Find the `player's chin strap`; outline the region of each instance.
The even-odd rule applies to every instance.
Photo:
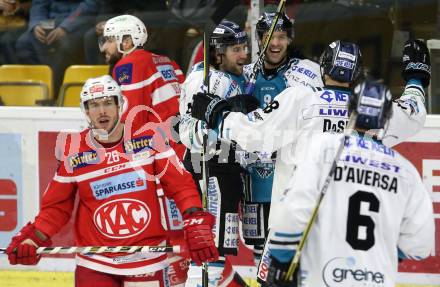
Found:
[[[118,45],[118,52],[122,54],[124,58],[126,56],[135,50],[138,49],[143,48],[139,46],[134,46],[128,50],[124,51],[123,49],[122,51],[122,44]]]

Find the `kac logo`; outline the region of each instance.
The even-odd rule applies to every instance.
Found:
[[[328,261],[324,267],[323,274],[323,278],[327,287],[341,287],[358,286],[381,287],[385,286],[385,274],[381,272],[370,270],[365,266],[356,264],[356,259],[352,257],[337,257]]]
[[[141,201],[133,199],[118,199],[106,203],[102,205],[95,211],[93,219],[94,219],[94,223],[98,230],[104,235],[109,238],[122,239],[136,236],[145,230],[149,224],[151,217],[151,212],[147,205]]]

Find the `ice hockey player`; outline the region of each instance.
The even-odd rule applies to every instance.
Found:
[[[260,108],[264,109],[275,97],[287,87],[297,84],[314,87],[322,87],[323,85],[320,75],[319,65],[313,61],[303,58],[294,47],[294,29],[293,21],[283,12],[279,18],[264,58],[263,67],[257,77],[253,94],[259,101]],[[246,244],[254,246],[254,255],[257,262],[259,262],[263,251],[264,242],[267,235],[268,222],[276,154],[258,152],[248,155],[246,168],[248,172],[246,179],[246,194],[244,207],[243,234]],[[265,40],[268,36],[271,25],[277,13],[264,12],[256,24],[256,32],[259,46],[261,50]],[[249,78],[257,62],[244,66],[244,73]]]
[[[272,210],[273,222],[268,240],[271,257],[271,262],[267,282],[269,286],[295,286],[292,281],[297,281],[298,286],[310,287],[327,286],[377,286],[390,287],[395,286],[398,258],[403,259],[420,260],[429,256],[434,249],[435,232],[432,201],[415,167],[396,151],[384,145],[380,139],[380,130],[386,129],[393,110],[390,91],[380,83],[367,81],[349,98],[348,111],[354,118],[354,132],[345,136],[341,134],[316,133],[310,138],[300,140],[295,153],[302,156],[303,160],[298,162],[294,175],[283,194],[279,208]],[[289,265],[298,248],[299,241],[303,235],[312,213],[317,209],[317,218],[312,225],[300,257],[299,271],[295,279],[283,280]],[[316,205],[328,175],[330,180],[319,207]],[[338,154],[339,147],[343,151]]]
[[[191,258],[197,264],[207,261],[217,260],[218,254],[211,229],[215,218],[201,208],[201,202],[194,182],[162,134],[157,132],[155,124],[149,125],[148,129],[136,135],[131,135],[120,120],[123,111],[124,99],[118,85],[109,75],[88,79],[81,90],[81,108],[90,126],[84,131],[67,135],[62,160],[42,199],[41,209],[33,223],[29,223],[13,238],[6,251],[11,264],[35,265],[41,258],[36,252],[36,247],[51,246],[51,237],[59,231],[70,219],[74,206],[75,196],[80,196],[75,223],[75,236],[76,246],[159,246],[165,244],[166,234],[161,222],[161,214],[160,205],[156,191],[156,178],[160,179],[165,195],[174,199],[184,218],[184,232]],[[159,286],[169,286],[167,275],[167,253],[105,253],[103,254],[80,254],[76,256],[75,286],[90,286],[90,281],[95,286],[139,286],[143,284]]]
[[[178,157],[182,160],[185,149],[184,145],[177,143],[171,131],[171,119],[179,113],[180,84],[184,81],[184,76],[178,65],[167,57],[152,53],[144,49],[148,36],[147,30],[143,22],[135,16],[123,15],[109,19],[104,26],[103,37],[100,42],[100,48],[105,54],[107,63],[115,67],[111,70],[113,77],[121,87],[126,104],[123,111],[122,121],[133,131],[140,131],[145,124],[153,122],[162,123],[161,132],[165,133]],[[158,190],[164,211],[164,216],[168,226],[170,239],[177,241],[181,240],[183,235],[181,228],[181,216],[173,201],[165,198],[158,183]],[[170,259],[171,263],[170,272],[170,281],[174,287],[184,283],[187,278],[187,259],[174,256]]]
[[[220,261],[214,264],[210,264],[209,272],[210,280],[210,285],[215,286],[236,276],[228,286],[232,286],[239,279],[238,274],[230,273],[221,275],[225,261],[225,255],[237,253],[239,237],[239,221],[238,214],[239,202],[243,195],[243,185],[242,175],[244,171],[236,161],[235,150],[229,143],[218,141],[216,137],[208,142],[209,150],[207,154],[209,173],[209,178],[207,208],[216,218],[216,223],[214,228],[216,235],[216,241],[220,255]],[[224,19],[215,29],[210,39],[210,52],[209,91],[230,102],[236,111],[248,111],[245,109],[254,109],[258,108],[258,102],[252,97],[243,95],[246,80],[242,74],[244,65],[247,60],[248,53],[247,34],[237,24]],[[182,86],[182,92],[180,100],[180,106],[181,120],[179,128],[180,139],[188,148],[184,162],[185,166],[192,174],[196,182],[202,182],[201,153],[203,141],[203,136],[208,132],[204,122],[191,117],[191,109],[193,94],[205,91],[203,63],[199,63],[190,73]],[[223,269],[230,271],[232,267]],[[216,282],[223,277],[222,282]]]
[[[192,111],[193,116],[200,119],[205,119],[210,127],[218,131],[219,137],[225,140],[233,140],[245,150],[271,153],[277,150],[273,189],[271,200],[271,209],[277,207],[281,193],[285,190],[287,182],[291,177],[295,166],[295,145],[297,140],[302,137],[307,138],[313,131],[330,132],[342,132],[348,120],[346,104],[351,94],[353,85],[359,77],[361,66],[361,55],[358,46],[352,43],[335,41],[326,48],[320,58],[321,74],[325,84],[324,88],[315,87],[295,86],[286,89],[278,95],[266,108],[256,110],[246,115],[234,112],[229,112],[230,108],[227,102],[215,96],[200,93],[195,96]],[[429,53],[424,43],[416,40],[410,40],[405,44],[403,61],[404,67],[402,74],[407,84],[403,93],[397,102],[393,103],[393,115],[383,138],[383,143],[388,146],[396,144],[417,133],[423,126],[426,116],[426,110],[424,106],[424,92],[422,87],[429,85],[430,77],[430,64]],[[260,264],[259,278],[264,282],[266,274],[268,257],[265,253]],[[273,221],[269,213],[269,229]]]
[[[121,15],[108,20],[104,26],[103,37],[100,42],[100,50],[105,53],[106,62],[114,66],[112,73],[113,77],[121,87],[127,106],[124,110],[122,121],[132,125],[132,130],[140,130],[143,125],[150,122],[166,122],[170,117],[177,116],[179,112],[180,85],[184,80],[184,76],[180,68],[176,63],[165,56],[152,53],[143,48],[148,38],[147,30],[143,22],[135,16],[129,15]],[[184,146],[171,143],[179,157],[183,157]],[[169,127],[165,125],[164,130],[172,141]]]

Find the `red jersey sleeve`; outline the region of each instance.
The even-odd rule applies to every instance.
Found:
[[[42,199],[40,212],[38,214],[35,219],[35,224],[36,228],[42,231],[46,234],[51,237],[59,231],[69,220],[73,212],[76,192],[77,188],[72,172],[67,170],[68,165],[67,162],[69,157],[64,156],[62,159],[55,175],[49,184],[44,194]],[[66,147],[70,144],[66,143]]]
[[[156,150],[154,163],[155,167],[156,176],[160,181],[166,196],[173,199],[176,202],[177,206],[182,213],[189,208],[194,207],[202,208],[200,197],[193,179],[190,173],[186,170],[173,149],[167,143],[163,143],[161,147],[159,144],[153,144]]]
[[[119,84],[127,102],[125,111],[121,121],[131,121],[133,125],[139,127],[148,122],[164,122],[171,116],[178,115],[179,111],[180,83],[184,82],[184,75],[180,68],[175,62],[164,56],[156,55],[144,50],[136,50],[120,60],[113,69],[113,77]]]
[[[153,73],[158,75],[156,80],[149,86],[152,102],[152,107],[154,110],[160,117],[162,121],[166,121],[169,117],[174,116],[179,114],[179,101],[181,90],[180,84],[184,82],[184,76],[179,66],[175,62],[168,59],[167,57],[153,54],[152,59],[152,64],[149,68],[154,69]]]

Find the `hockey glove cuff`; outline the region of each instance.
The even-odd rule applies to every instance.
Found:
[[[226,99],[228,103],[229,103],[231,107],[231,111],[236,112],[241,112],[245,114],[246,114],[255,110],[259,108],[260,103],[259,103],[258,99],[251,95],[241,94]]]
[[[46,247],[52,245],[52,241],[43,233],[35,228],[34,224],[29,222],[26,226],[22,228],[18,234],[13,237],[11,242],[6,250],[10,264],[14,265],[18,264],[29,265],[36,265],[39,261],[41,256],[36,253],[38,247]]]
[[[292,280],[285,280],[285,277],[289,267],[290,263],[291,262],[282,262],[278,261],[275,257],[271,256],[270,259],[270,264],[266,281],[267,286],[281,287],[296,286],[297,286],[296,279],[295,280],[297,270],[294,275]]]
[[[225,100],[215,95],[206,93],[197,93],[193,98],[193,102],[191,112],[192,117],[197,119],[202,120],[207,122],[209,128],[213,129],[217,128],[221,119],[223,112],[231,110],[230,104]]]
[[[417,79],[421,81],[423,87],[428,87],[430,82],[431,76],[431,67],[430,56],[429,51],[425,43],[419,40],[410,39],[404,45],[402,61],[403,63],[402,71],[402,75],[403,79],[407,82],[412,79]]]
[[[184,214],[184,227],[183,227],[185,238],[188,244],[188,248],[192,259],[197,265],[201,265],[203,262],[212,261],[216,261],[218,258],[218,251],[215,245],[213,232],[212,229],[215,221],[215,217],[209,213],[204,211],[196,211],[189,214]]]

